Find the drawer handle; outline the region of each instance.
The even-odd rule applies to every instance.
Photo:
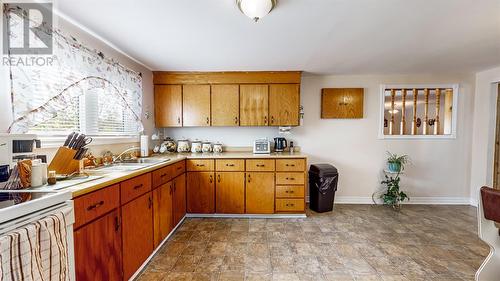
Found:
[[[235,117],[235,124],[238,124],[238,117]]]
[[[160,177],[162,178],[168,175],[164,174],[161,174]]]
[[[211,174],[209,177],[209,183],[213,183],[213,177]]]
[[[182,169],[182,166],[178,166],[177,169],[178,170]]]
[[[217,175],[217,180],[219,184],[221,181],[220,175]]]
[[[144,186],[142,185],[144,184],[140,184],[135,186],[134,185],[133,189],[136,190]]]
[[[291,204],[287,203],[286,206],[287,207],[292,207],[296,205],[293,203],[289,203]]]
[[[274,116],[271,116],[271,124],[274,124]]]
[[[152,198],[150,197],[148,197],[148,209],[151,209],[152,205]]]
[[[296,179],[292,177],[288,178],[290,177],[286,177],[286,180],[294,180]]]
[[[206,117],[206,124],[209,124],[210,122],[209,117]]]
[[[294,191],[292,190],[286,190],[285,193],[294,193]]]
[[[120,227],[120,219],[117,215],[115,218],[115,231],[118,231]]]
[[[249,173],[248,175],[248,181],[250,184],[251,181],[251,177]]]
[[[203,167],[206,165],[204,164],[196,164],[197,167]]]
[[[287,164],[284,166],[289,167],[295,167],[295,164]]]
[[[265,167],[265,165],[263,164],[256,164],[257,167]]]
[[[231,167],[235,166],[235,164],[226,164],[226,166]]]
[[[103,205],[104,204],[104,200],[103,202],[102,200],[94,204],[89,206],[88,208],[87,206],[87,210],[90,211],[99,207]]]
[[[173,192],[172,188],[172,184],[170,184],[169,187],[169,194],[171,195]]]
[[[180,124],[181,122],[181,120],[179,116],[177,119],[177,123]]]

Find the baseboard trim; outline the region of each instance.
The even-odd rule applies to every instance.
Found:
[[[404,204],[427,205],[466,205],[477,206],[477,202],[467,197],[411,197],[409,201],[405,201]],[[336,196],[334,200],[335,204],[374,204],[372,197],[352,196]],[[309,203],[309,196],[307,196],[305,201]],[[377,204],[381,204],[381,200],[377,200]]]
[[[191,218],[245,218],[249,219],[253,218],[262,219],[275,219],[298,218],[307,218],[306,214],[196,214],[190,213],[192,214],[186,214],[186,217]]]

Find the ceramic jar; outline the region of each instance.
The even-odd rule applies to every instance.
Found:
[[[205,153],[212,152],[212,144],[209,142],[203,142],[202,145],[202,152]]]
[[[215,143],[213,146],[213,152],[216,153],[222,153],[223,151],[223,147],[221,143]]]
[[[202,152],[202,142],[198,140],[196,140],[191,143],[191,152],[194,153],[198,153]]]
[[[168,152],[172,152],[172,153],[177,151],[177,146],[175,142],[172,138],[168,137],[164,140],[163,144],[165,144],[167,153]]]
[[[188,152],[190,151],[190,147],[189,142],[187,139],[180,139],[182,140],[178,140],[177,145],[177,152],[181,152],[180,153],[184,152]]]

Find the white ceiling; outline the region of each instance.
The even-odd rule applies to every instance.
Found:
[[[257,23],[241,14],[233,0],[61,0],[56,3],[62,13],[109,41],[153,70],[213,71],[228,70],[301,70],[314,73],[345,74],[366,74],[460,72],[473,72],[500,65],[500,0],[279,0],[277,8]]]

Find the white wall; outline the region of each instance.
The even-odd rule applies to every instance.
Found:
[[[133,60],[93,35],[89,33],[77,23],[70,22],[60,17],[55,20],[58,29],[62,30],[65,34],[73,36],[80,42],[92,49],[102,51],[105,56],[113,58],[125,66],[138,72],[142,73],[143,87],[143,113],[147,111],[153,112],[154,108],[153,104],[154,100],[152,76],[152,71],[141,64]],[[11,122],[10,93],[9,81],[5,77],[6,67],[2,67],[0,74],[5,79],[0,80],[1,84],[0,111],[0,132],[6,132]],[[99,154],[107,150],[111,150],[114,152],[120,152],[124,146],[128,147],[137,143],[132,143],[116,145],[94,145],[90,146],[95,154]],[[151,135],[154,128],[154,124],[153,113],[150,119],[146,119],[143,114],[142,118],[146,134]],[[45,149],[37,152],[49,155],[49,162],[56,149]]]
[[[469,177],[471,153],[471,143],[474,79],[472,75],[352,76],[336,76],[304,75],[301,88],[301,101],[305,111],[303,125],[294,129],[289,139],[294,141],[301,147],[302,151],[310,156],[310,163],[331,163],[341,172],[337,199],[352,202],[371,202],[371,194],[380,186],[381,172],[385,165],[386,151],[410,155],[413,164],[407,168],[403,181],[404,187],[415,202],[469,203]],[[379,127],[380,101],[380,83],[460,83],[458,114],[457,138],[444,140],[383,140],[377,139]],[[363,87],[365,91],[364,119],[320,119],[320,105],[321,89],[325,87]],[[189,128],[165,129],[166,134],[175,137],[182,137],[206,139],[213,141],[221,140],[228,146],[249,146],[256,137],[273,137],[277,135],[277,128],[241,128]]]

